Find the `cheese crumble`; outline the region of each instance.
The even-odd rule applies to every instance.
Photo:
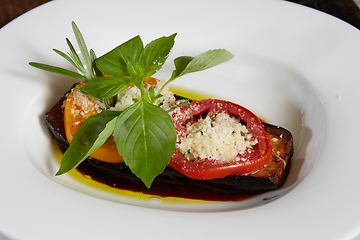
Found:
[[[76,125],[79,125],[86,119],[90,116],[102,112],[105,107],[104,104],[97,100],[78,91],[74,89],[72,90],[73,94],[73,102],[74,100],[73,108],[71,108],[71,112],[74,116],[78,116],[80,115],[82,116],[84,120],[82,121],[75,122]]]
[[[257,143],[257,139],[253,139],[252,135],[246,127],[246,126],[242,124],[238,118],[232,117],[225,113],[218,113],[213,118],[212,114],[208,114],[206,118],[200,119],[195,123],[186,125],[187,136],[181,139],[180,143],[178,143],[177,148],[190,160],[205,158],[213,159],[222,162],[229,162],[243,160],[237,155],[244,153],[249,148],[253,148]]]

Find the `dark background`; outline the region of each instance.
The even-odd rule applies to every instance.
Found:
[[[351,0],[287,0],[289,1],[297,3],[317,9],[330,14],[339,18],[347,22],[360,29],[360,11],[357,5]],[[0,0],[0,28],[12,20],[24,13],[36,7],[49,1],[50,0]]]

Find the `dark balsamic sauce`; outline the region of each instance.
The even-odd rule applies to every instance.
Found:
[[[126,190],[138,193],[161,197],[172,197],[190,199],[212,201],[241,201],[249,199],[259,195],[261,193],[255,192],[237,191],[233,189],[220,188],[217,185],[210,181],[203,181],[195,180],[182,176],[169,167],[167,167],[161,177],[155,178],[150,189],[147,188],[142,181],[133,174],[130,169],[123,164],[111,164],[92,159],[88,159],[79,165],[76,169],[83,175],[89,177],[93,180],[116,189]]]

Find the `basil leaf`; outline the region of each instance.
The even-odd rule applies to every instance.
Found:
[[[91,96],[97,99],[99,99],[108,98],[118,94],[118,93],[127,89],[128,87],[128,83],[129,79],[124,77],[97,77],[95,78],[90,80],[88,83],[81,87],[79,87],[81,91],[82,91]]]
[[[127,67],[128,73],[132,78],[138,76],[142,76],[142,74],[143,69],[139,61],[139,59],[133,59],[129,57],[127,59]],[[140,77],[142,78],[144,77]]]
[[[178,77],[179,77],[188,73],[200,71],[208,69],[231,59],[235,56],[228,51],[224,49],[213,49],[215,50],[210,50],[199,55],[191,59],[191,57],[181,57],[174,60],[176,69],[172,72],[171,80],[173,80]]]
[[[96,115],[91,116],[83,123],[75,134],[71,142],[69,147],[66,151],[61,161],[61,165],[56,175],[60,175],[65,173],[75,168],[82,162],[91,154],[96,150],[103,145],[108,138],[113,132],[118,116],[121,112],[113,111],[104,111]]]
[[[133,38],[122,44],[100,57],[95,60],[96,66],[104,73],[115,76],[129,76],[127,67],[128,63],[128,58],[135,60],[139,58],[140,54],[143,49],[143,43],[139,35]]]
[[[142,76],[136,75],[132,76],[129,80],[129,84],[133,84],[140,90],[142,94],[145,93],[143,86],[144,82],[143,80],[144,80]]]
[[[63,68],[50,65],[39,63],[33,62],[29,62],[29,65],[40,69],[59,74],[70,77],[78,79],[84,81],[82,80],[87,80],[84,76],[76,72],[71,71]]]
[[[189,73],[205,70],[209,68],[213,67],[229,60],[235,56],[225,49],[216,49],[214,50],[210,50],[199,55],[195,57],[187,56],[183,56],[179,57],[174,60],[175,68],[170,79],[164,84],[158,92],[161,93],[166,86],[177,78],[186,74]]]
[[[142,99],[137,101],[132,105],[122,112],[118,119],[115,127],[113,136],[118,150],[120,154],[123,158],[126,164],[136,176],[140,178],[149,189],[153,179],[164,170],[165,166],[169,163],[170,159],[175,148],[176,138],[177,138],[174,126],[170,116],[164,110]]]
[[[140,60],[143,66],[143,71],[145,71],[141,74],[145,77],[149,77],[156,73],[159,69],[160,70],[167,59],[173,46],[175,42],[174,38],[175,40],[176,33],[175,33],[167,37],[164,37],[166,36],[154,40],[150,42],[150,43],[146,45],[140,56]]]
[[[154,91],[153,87],[149,87],[149,96],[151,100],[155,98],[155,89]]]
[[[194,58],[195,57],[187,56],[182,56],[175,59],[174,60],[175,69],[172,74],[171,79],[174,79],[178,77],[184,71],[187,66]]]

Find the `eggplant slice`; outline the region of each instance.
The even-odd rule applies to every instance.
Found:
[[[224,178],[205,180],[200,180],[192,179],[181,174],[168,166],[165,169],[162,174],[158,175],[153,182],[150,190],[138,179],[124,163],[112,164],[89,158],[79,165],[76,169],[82,174],[92,178],[94,180],[116,188],[164,197],[176,197],[220,201],[236,201],[248,198],[262,192],[277,189],[283,185],[288,174],[293,153],[293,139],[291,133],[287,130],[281,127],[263,123],[265,129],[268,134],[272,148],[272,153],[271,158],[265,166],[256,172],[244,175],[231,175]],[[66,138],[63,119],[64,115],[64,105],[69,91],[45,114],[45,121],[50,132],[56,143],[63,152],[68,148],[69,144]]]

